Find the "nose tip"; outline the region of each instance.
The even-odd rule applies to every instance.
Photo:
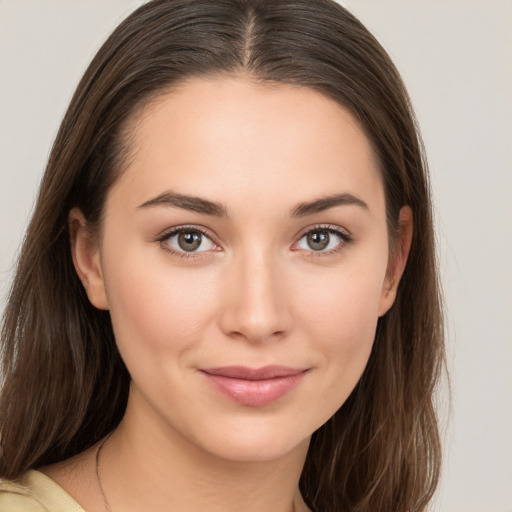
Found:
[[[244,316],[239,312],[237,315],[238,321],[225,331],[232,337],[240,338],[255,343],[263,343],[269,341],[275,340],[285,335],[285,329],[280,326],[278,321],[273,321],[269,314],[265,313],[265,315],[259,314],[255,314]]]
[[[263,344],[281,338],[284,333],[283,331],[276,331],[270,334],[256,331],[257,330],[250,330],[250,328],[243,328],[238,330],[234,330],[229,333],[230,337],[237,338],[241,340],[245,340],[250,343],[259,344]]]
[[[251,266],[247,263],[239,266],[238,271],[231,272],[229,278],[225,280],[224,285],[225,289],[224,300],[221,310],[220,320],[221,328],[225,334],[235,338],[244,339],[251,342],[260,343],[281,338],[287,334],[291,326],[291,320],[285,287],[277,269],[269,262],[263,262]]]

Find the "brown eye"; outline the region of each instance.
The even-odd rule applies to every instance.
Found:
[[[171,234],[161,239],[161,242],[168,246],[173,250],[181,253],[185,252],[188,253],[208,251],[214,249],[215,245],[209,237],[200,231],[192,229],[177,229]]]
[[[180,232],[178,236],[177,240],[179,247],[185,251],[190,252],[194,251],[201,246],[202,238],[203,234],[196,232]]]
[[[317,251],[323,250],[329,245],[330,237],[330,233],[326,231],[315,231],[309,233],[306,235],[307,239],[307,244],[312,250]]]
[[[337,248],[350,241],[350,236],[335,228],[316,228],[318,229],[313,229],[304,234],[299,240],[297,244],[298,248],[309,251],[318,252],[324,252],[326,253]]]

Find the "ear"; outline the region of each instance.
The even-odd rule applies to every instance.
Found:
[[[395,245],[392,251],[382,291],[381,299],[379,305],[379,316],[383,316],[392,306],[396,297],[397,290],[400,280],[405,269],[411,246],[413,231],[413,214],[412,209],[408,206],[403,206],[399,212],[398,235]]]
[[[90,301],[97,309],[109,310],[101,262],[99,242],[96,236],[92,234],[84,215],[78,208],[74,208],[69,213],[68,220],[72,257],[75,269],[84,287]]]

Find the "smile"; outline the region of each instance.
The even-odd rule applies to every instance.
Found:
[[[206,377],[212,386],[229,398],[243,405],[256,407],[267,405],[281,398],[297,386],[308,371],[307,369],[301,369],[278,366],[269,366],[257,369],[240,366],[229,366],[231,367],[210,368],[200,370]]]

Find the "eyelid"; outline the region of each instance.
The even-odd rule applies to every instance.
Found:
[[[323,230],[327,231],[334,232],[348,238],[352,236],[349,230],[340,226],[335,224],[325,223],[320,223],[318,224],[314,224],[300,230],[296,237],[298,239],[302,237],[306,234],[312,231]]]
[[[292,246],[292,250],[297,251],[304,251],[308,257],[317,257],[328,256],[341,251],[349,244],[354,241],[352,234],[347,230],[337,225],[329,224],[317,224],[303,229],[297,236],[296,240]],[[341,242],[335,247],[326,251],[317,251],[298,248],[297,245],[301,239],[308,234],[315,231],[325,231],[332,233],[341,238]]]
[[[174,226],[165,230],[155,237],[154,241],[160,243],[163,250],[180,258],[184,258],[188,259],[204,257],[206,253],[216,252],[222,250],[218,243],[215,240],[216,237],[208,230],[204,227],[199,225],[188,224],[186,225],[180,225]],[[202,235],[210,240],[215,247],[213,250],[200,251],[196,252],[192,251],[190,252],[178,250],[167,244],[164,242],[171,237],[184,231],[195,231],[202,234]]]

